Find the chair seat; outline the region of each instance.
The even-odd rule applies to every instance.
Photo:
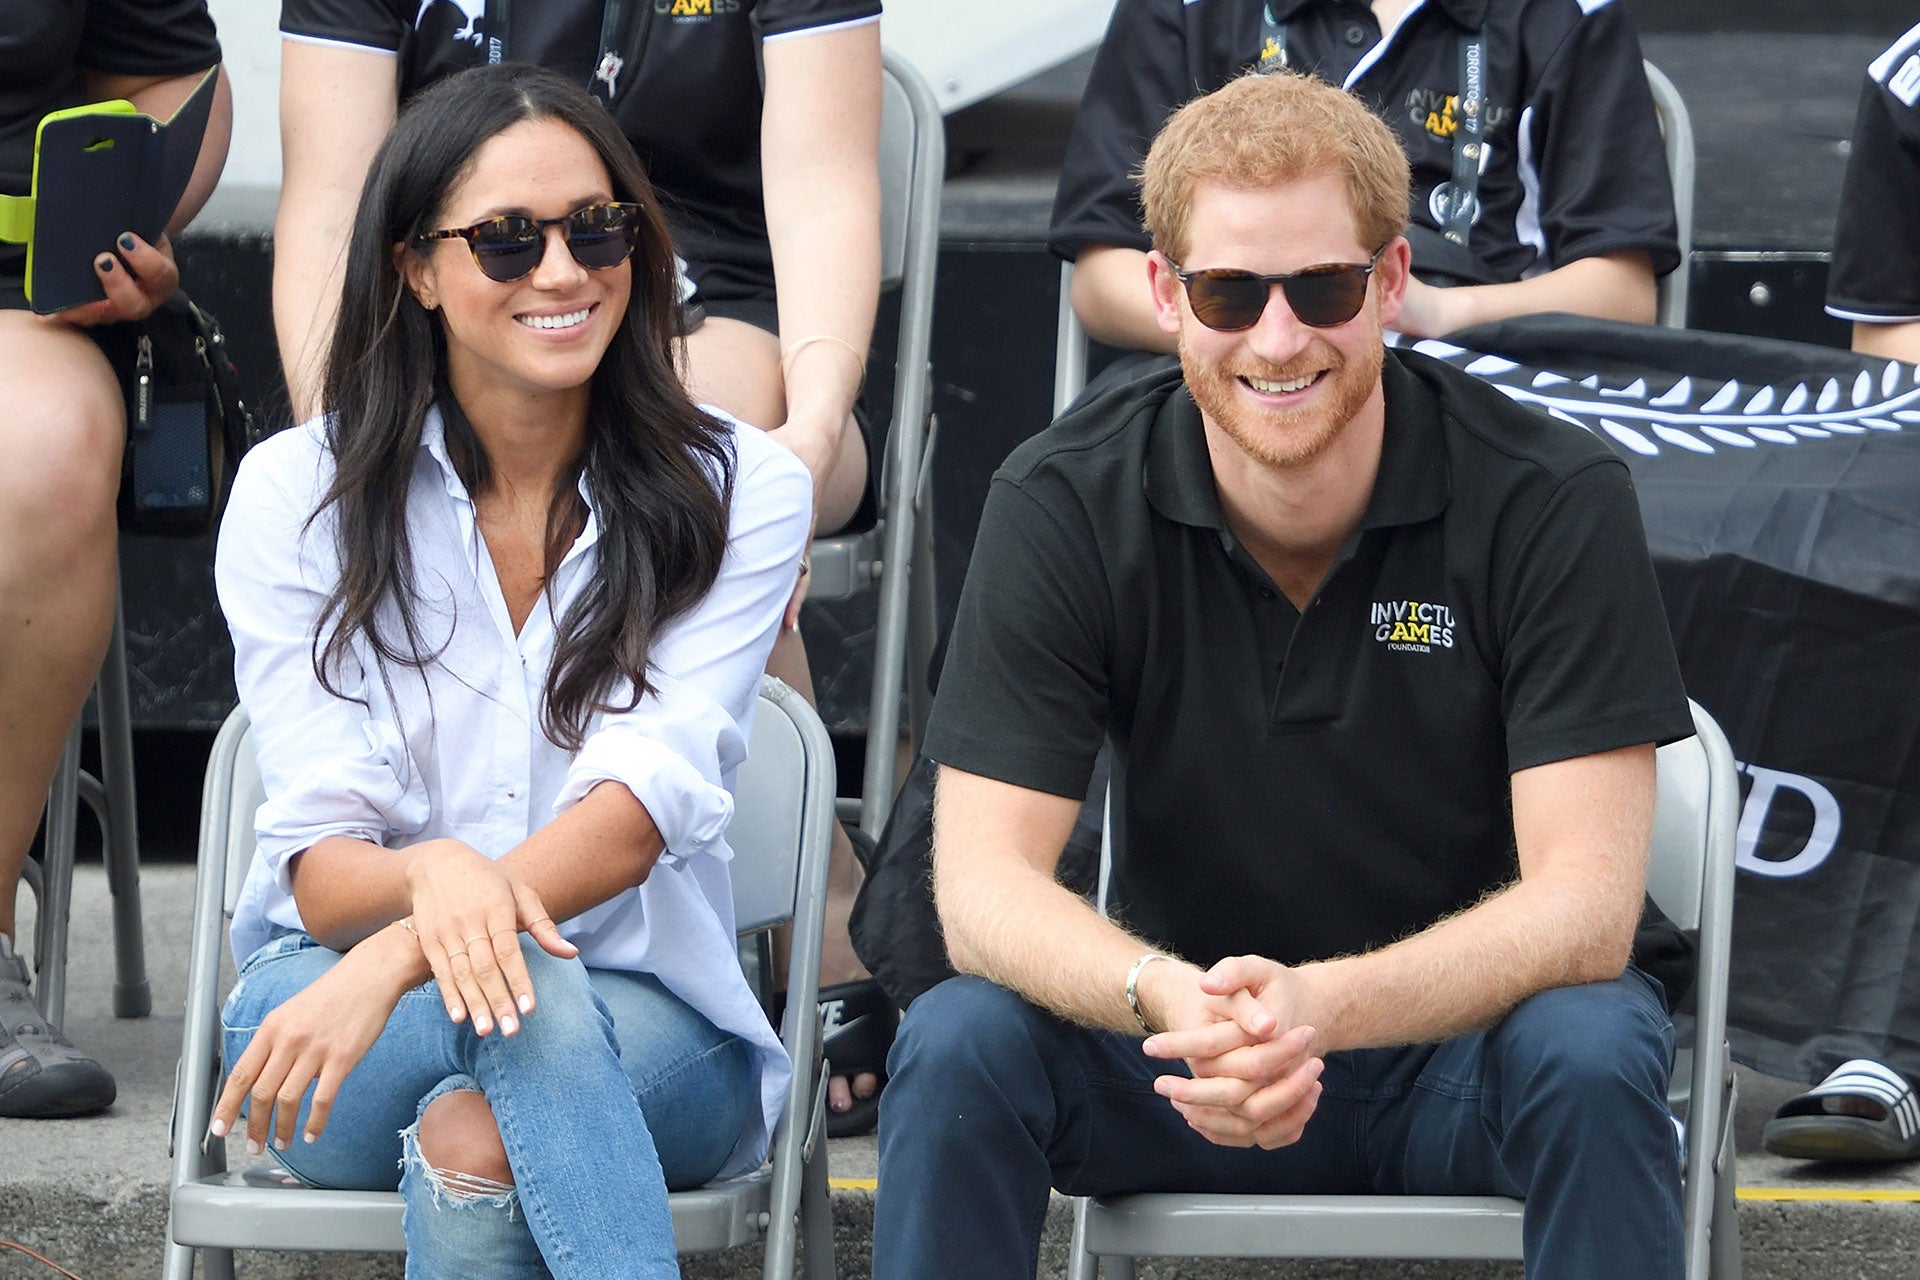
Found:
[[[1136,1194],[1108,1201],[1097,1197],[1089,1202],[1086,1220],[1086,1250],[1097,1255],[1219,1257],[1256,1256],[1314,1258],[1354,1256],[1356,1241],[1365,1240],[1365,1255],[1379,1258],[1522,1259],[1522,1201],[1503,1197]]]
[[[259,1165],[208,1177],[176,1187],[173,1195],[171,1233],[176,1244],[246,1249],[263,1248],[299,1251],[405,1252],[401,1196],[391,1192],[316,1190],[287,1182],[275,1166]],[[771,1205],[771,1171],[765,1168],[741,1177],[669,1196],[677,1250],[683,1253],[704,1252],[756,1241],[764,1235]]]

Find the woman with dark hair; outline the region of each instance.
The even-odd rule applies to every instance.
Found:
[[[507,63],[450,76],[409,105],[373,163],[355,220],[319,419],[255,448],[237,478],[220,539],[217,580],[268,797],[256,820],[259,845],[232,924],[240,977],[223,1013],[231,1072],[212,1125],[223,1134],[247,1104],[247,1140],[314,1185],[402,1190],[411,1275],[677,1275],[665,1194],[760,1162],[790,1067],[737,966],[724,834],[756,692],[808,534],[812,485],[804,465],[760,432],[688,400],[673,369],[675,260],[658,208],[632,147],[584,89],[549,72]]]

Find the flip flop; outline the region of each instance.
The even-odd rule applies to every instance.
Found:
[[[1772,1154],[1799,1159],[1858,1162],[1888,1162],[1920,1158],[1920,1104],[1906,1078],[1891,1069],[1872,1060],[1857,1059],[1841,1064],[1818,1086],[1785,1102],[1763,1129],[1763,1147]]]
[[[881,1090],[886,1082],[886,1061],[899,1023],[899,1014],[877,982],[868,978],[821,989],[818,1002],[825,1034],[824,1043],[828,1074],[851,1078],[867,1071],[878,1075],[881,1085],[868,1097],[855,1097],[848,1112],[827,1112],[826,1128],[829,1138],[857,1136],[871,1132],[877,1125]]]

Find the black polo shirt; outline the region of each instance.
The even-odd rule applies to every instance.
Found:
[[[1481,32],[1485,69],[1487,155],[1478,194],[1482,210],[1469,235],[1470,255],[1454,255],[1437,236],[1416,241],[1415,268],[1442,283],[1505,282],[1600,253],[1647,250],[1659,275],[1679,263],[1671,187],[1637,36],[1619,0],[1418,0],[1386,43],[1365,0],[1270,0],[1272,19],[1285,27],[1285,64],[1350,88],[1388,121],[1412,161],[1412,220],[1437,232],[1452,167],[1461,32]],[[1049,234],[1049,249],[1069,260],[1087,243],[1148,249],[1134,172],[1170,111],[1263,62],[1263,0],[1119,0],[1093,69],[1068,146]],[[1269,47],[1265,65],[1280,61]]]
[[[1920,106],[1920,26],[1913,27],[1870,65],[1860,100],[1838,214],[1825,310],[1840,319],[1878,323],[1899,323],[1920,320]]]
[[[1301,615],[1230,534],[1218,503],[1198,410],[1177,373],[1125,384],[1018,448],[992,481],[925,747],[940,763],[1056,795],[1080,797],[1103,736],[1115,745],[1116,858],[1109,905],[1131,928],[1203,965],[1227,954],[1258,953],[1290,964],[1378,948],[1470,905],[1516,875],[1508,773],[1549,762],[1693,732],[1626,465],[1593,437],[1514,404],[1485,383],[1414,353],[1387,353],[1384,458],[1362,526]]]
[[[88,103],[85,72],[143,76],[172,76],[200,72],[221,62],[221,52],[205,0],[8,0],[0,6],[0,194],[29,195],[36,131],[46,113]],[[24,276],[25,246],[0,245],[0,278]]]
[[[836,24],[874,20],[881,11],[880,0],[630,0],[634,27],[623,42],[630,52],[613,100],[614,114],[643,160],[672,226],[677,246],[704,300],[773,296],[773,272],[763,204],[760,145],[763,99],[758,57],[762,43]],[[503,23],[496,0],[282,0],[281,32],[290,37],[399,53],[402,100],[448,74],[503,58],[543,65],[588,82],[600,60],[604,0],[514,0]]]

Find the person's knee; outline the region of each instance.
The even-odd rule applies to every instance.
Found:
[[[497,1194],[499,1189],[513,1185],[513,1174],[494,1116],[483,1094],[474,1089],[455,1089],[435,1096],[420,1113],[416,1137],[418,1155],[430,1180],[444,1193]]]
[[[1583,984],[1539,993],[1516,1007],[1500,1028],[1504,1075],[1537,1097],[1543,1094],[1604,1112],[1617,1109],[1623,1096],[1664,1098],[1672,1056],[1671,1024],[1648,986],[1630,973],[1616,982]]]
[[[970,1079],[990,1079],[1003,1073],[1027,1071],[1044,1059],[1040,1028],[1046,1016],[1018,995],[982,978],[963,976],[948,979],[914,1000],[902,1021],[889,1062],[889,1095],[904,1078],[909,1090],[917,1079],[943,1090]]]
[[[0,491],[10,512],[37,529],[36,543],[59,538],[64,530],[111,522],[113,502],[118,488],[125,431],[125,413],[121,393],[104,359],[85,337],[67,334],[62,342],[44,343],[45,351],[9,352],[3,363],[15,384],[0,393]]]

